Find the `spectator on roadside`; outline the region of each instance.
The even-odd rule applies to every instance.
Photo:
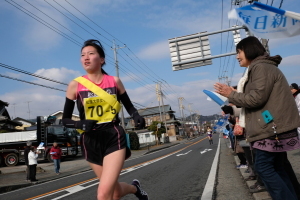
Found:
[[[291,91],[292,93],[295,99],[295,100],[299,114],[300,116],[300,94],[299,96],[300,91],[298,85],[299,84],[293,83],[290,85]],[[300,136],[300,127],[298,127],[298,133]]]
[[[36,170],[38,154],[38,150],[37,152],[34,146],[31,146],[30,149],[30,151],[28,155],[28,159],[30,175],[29,178],[31,182],[39,181],[36,178]]]
[[[54,164],[55,172],[58,176],[60,173],[60,163],[62,154],[62,150],[61,149],[58,145],[57,142],[54,142],[52,148],[50,150],[50,154],[52,157]]]
[[[228,98],[229,102],[242,108],[240,118],[240,125],[246,129],[246,134],[247,141],[251,143],[252,148],[256,148],[255,169],[263,181],[267,190],[271,196],[273,200],[280,200],[284,199],[293,200],[298,198],[291,181],[283,164],[288,161],[286,152],[292,150],[299,149],[300,145],[297,130],[300,125],[300,119],[295,101],[290,94],[289,86],[285,77],[278,67],[282,59],[279,55],[271,57],[257,38],[250,36],[240,41],[236,46],[237,56],[240,66],[247,68],[242,81],[238,82],[242,92],[236,92],[230,87],[224,84],[218,83],[214,85],[216,92]]]
[[[29,175],[30,175],[29,165],[28,160],[28,155],[30,151],[30,146],[31,148],[32,143],[31,141],[27,141],[26,145],[27,145],[24,150],[24,156],[26,168],[26,181],[30,181]]]

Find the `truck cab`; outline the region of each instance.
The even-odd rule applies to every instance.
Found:
[[[53,161],[51,156],[49,153],[52,146],[54,142],[57,142],[63,153],[62,160],[67,156],[74,157],[78,154],[79,147],[78,138],[79,133],[75,130],[77,129],[63,127],[63,124],[57,123],[56,117],[52,116],[45,117],[41,116],[38,116],[36,130],[19,132],[3,133],[0,136],[0,165],[5,163],[5,165],[10,166],[14,166],[21,162],[25,162],[24,153],[27,141],[31,141],[33,146],[35,146],[39,152],[38,160],[47,160],[51,162]]]

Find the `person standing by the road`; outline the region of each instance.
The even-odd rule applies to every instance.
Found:
[[[30,149],[30,151],[28,155],[28,159],[30,175],[29,178],[31,182],[39,181],[36,178],[36,170],[38,154],[38,150],[37,152],[34,146],[31,146]]]
[[[299,114],[300,116],[300,94],[299,96],[300,91],[298,85],[299,84],[293,83],[290,85],[291,91],[292,92],[294,99],[295,97],[295,100]],[[300,136],[300,127],[298,127],[298,133]]]
[[[216,92],[228,98],[229,102],[242,108],[239,121],[241,127],[245,127],[247,141],[251,143],[252,147],[256,149],[256,153],[254,167],[264,183],[273,200],[279,200],[286,199],[293,200],[297,199],[293,186],[284,166],[284,164],[287,159],[287,151],[292,150],[299,149],[300,145],[297,130],[300,125],[300,120],[295,101],[290,94],[289,86],[285,77],[278,67],[282,59],[279,55],[271,57],[257,38],[250,36],[240,41],[236,46],[237,56],[240,66],[247,68],[242,81],[239,82],[238,89],[240,88],[242,92],[235,92],[232,88],[225,84],[217,83],[214,85]]]
[[[54,164],[55,172],[58,176],[60,173],[60,163],[62,154],[62,150],[61,149],[58,145],[57,142],[54,142],[52,147],[49,152],[52,157]]]
[[[77,78],[70,82],[66,94],[66,99],[62,121],[64,126],[74,128],[81,129],[81,142],[83,154],[100,181],[98,188],[97,198],[103,200],[119,199],[124,196],[131,193],[136,195],[141,200],[147,200],[148,196],[146,192],[141,189],[139,181],[134,179],[131,185],[126,183],[119,183],[118,179],[125,160],[132,155],[126,143],[126,137],[124,129],[119,125],[120,121],[118,115],[121,108],[119,102],[120,100],[130,116],[134,119],[135,125],[144,128],[145,124],[145,120],[139,114],[129,98],[121,81],[118,77],[109,76],[103,69],[105,62],[105,55],[104,50],[100,42],[96,40],[87,40],[84,44],[81,50],[81,63],[87,74]],[[80,117],[80,121],[74,121],[71,119],[75,103],[74,100],[76,100]]]
[[[31,141],[27,141],[26,145],[27,145],[24,150],[24,156],[26,168],[26,181],[30,181],[30,172],[28,160],[28,155],[30,151],[30,146],[31,148],[32,143]]]

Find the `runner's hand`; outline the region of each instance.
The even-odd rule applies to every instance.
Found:
[[[87,132],[91,131],[97,122],[97,120],[80,120],[82,121],[78,121],[75,123],[75,127],[78,129],[80,129],[86,132]]]
[[[141,129],[145,128],[145,119],[142,117],[136,112],[137,113],[133,114],[133,118],[135,125],[136,128]]]

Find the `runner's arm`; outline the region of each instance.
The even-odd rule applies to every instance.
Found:
[[[72,116],[75,105],[74,99],[75,101],[76,97],[77,87],[78,84],[75,80],[71,81],[68,87],[66,94],[66,98],[63,115],[62,120],[63,125],[66,127],[70,128],[74,128],[81,129],[85,131],[89,131],[92,130],[92,129],[97,122],[96,120],[84,120],[76,121],[72,120]]]
[[[121,81],[118,77],[114,77],[118,87],[118,92],[120,96],[120,99],[125,108],[128,113],[133,119],[136,127],[140,128],[141,129],[145,127],[145,119],[139,115],[139,114],[137,110],[132,103],[124,87],[124,86]]]

